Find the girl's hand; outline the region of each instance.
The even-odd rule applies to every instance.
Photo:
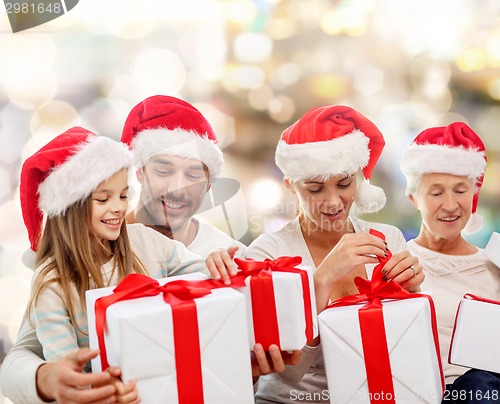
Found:
[[[120,380],[116,380],[113,384],[114,384],[117,391],[116,396],[117,403],[137,404],[141,402],[138,393],[135,380],[129,381],[128,383],[124,383]]]
[[[418,260],[418,258],[410,254],[409,250],[403,250],[393,255],[387,262],[382,270],[384,277],[383,279],[388,281],[391,280],[400,284],[405,289],[410,292],[420,292],[420,287],[425,277],[422,267]]]
[[[127,383],[123,383],[120,378],[121,374],[121,370],[116,367],[110,367],[105,371],[111,375],[111,379],[110,383],[115,387],[115,402],[120,403],[134,404],[138,404],[140,400],[136,386],[136,381],[134,380]]]
[[[214,251],[207,257],[206,262],[207,268],[208,268],[213,279],[221,279],[228,286],[231,282],[229,276],[237,273],[237,267],[233,260],[235,254],[239,247],[235,246],[227,249],[219,249]]]

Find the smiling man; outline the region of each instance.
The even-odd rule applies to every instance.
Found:
[[[181,242],[191,251],[204,257],[215,249],[238,246],[237,256],[245,256],[246,246],[215,227],[194,218],[213,181],[220,176],[224,163],[214,130],[203,115],[192,105],[175,97],[160,95],[156,95],[145,99],[133,108],[126,119],[121,140],[130,146],[134,153],[138,179],[141,185],[139,201],[135,210],[127,216],[128,223],[139,222],[151,227],[165,235]]]

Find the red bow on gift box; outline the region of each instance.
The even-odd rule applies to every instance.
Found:
[[[253,322],[255,341],[261,344],[266,351],[272,343],[280,346],[280,339],[272,274],[274,272],[294,273],[300,275],[302,286],[304,305],[304,315],[306,323],[306,327],[305,332],[306,342],[312,340],[314,336],[311,297],[312,291],[309,282],[307,271],[294,268],[302,263],[302,258],[299,256],[289,257],[285,256],[274,259],[266,259],[262,261],[258,261],[251,259],[246,259],[234,258],[241,272],[234,276],[232,279],[236,278],[245,279],[250,276],[250,288],[251,294]]]
[[[141,274],[129,274],[116,287],[111,295],[96,299],[95,307],[96,328],[102,366],[102,370],[108,369],[109,365],[107,358],[104,333],[106,329],[106,311],[109,306],[120,301],[153,296],[162,294],[165,302],[171,306],[172,313],[178,393],[179,403],[189,404],[203,402],[203,389],[199,335],[196,305],[193,299],[201,297],[211,293],[211,289],[222,286],[222,284],[208,280],[192,281],[177,280],[160,285],[158,281]]]
[[[386,404],[395,403],[395,398],[390,360],[385,329],[381,299],[392,299],[399,300],[403,299],[422,298],[428,299],[431,311],[432,327],[437,357],[440,357],[435,309],[432,299],[428,294],[409,293],[397,283],[392,281],[384,281],[382,270],[386,263],[393,255],[388,250],[388,256],[380,260],[379,264],[374,268],[371,281],[358,276],[354,280],[360,294],[343,297],[332,302],[327,308],[343,307],[366,302],[358,311],[363,352],[371,403],[382,401]],[[370,228],[370,233],[384,240],[384,234]],[[440,360],[439,365],[441,376],[441,384],[444,389],[444,378]]]

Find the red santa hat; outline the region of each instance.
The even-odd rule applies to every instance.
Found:
[[[476,188],[472,204],[472,215],[463,232],[471,234],[481,230],[483,222],[482,216],[476,213],[480,191],[483,181],[487,160],[485,146],[477,134],[466,124],[462,122],[456,122],[444,127],[436,127],[427,129],[420,133],[413,141],[404,154],[401,164],[401,168],[406,177],[417,176],[428,173],[442,173],[468,177],[474,181]]]
[[[122,134],[121,141],[129,145],[133,152],[136,164],[143,166],[155,155],[167,154],[187,158],[193,158],[199,160],[208,167],[210,177],[215,178],[220,176],[224,164],[222,152],[218,146],[217,139],[212,127],[198,109],[186,102],[174,97],[162,95],[156,95],[145,99],[134,107],[127,117]]]
[[[350,107],[338,105],[328,105],[314,108],[303,114],[305,115],[284,131],[278,144],[275,157],[277,165],[288,179],[295,181],[322,175],[354,174],[360,168],[365,179],[358,188],[355,202],[359,212],[375,212],[379,210],[385,205],[386,199],[383,189],[369,184],[372,172],[383,149],[385,142],[382,134],[374,124],[364,116]]]
[[[52,140],[26,160],[22,167],[20,181],[20,195],[23,218],[27,228],[32,250],[36,251],[42,228],[43,216],[52,217],[64,214],[67,208],[77,202],[85,199],[98,187],[100,183],[108,179],[121,169],[130,167],[133,162],[133,156],[126,146],[104,136],[98,136],[94,133],[80,127],[73,127]]]

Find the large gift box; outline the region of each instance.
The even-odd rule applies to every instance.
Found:
[[[271,344],[276,344],[283,351],[301,350],[307,342],[318,335],[317,317],[312,270],[309,266],[300,266],[302,259],[298,257],[282,257],[275,259],[267,259],[263,261],[234,258],[240,271],[233,279],[233,285],[244,294],[247,302],[248,337],[250,349],[253,350],[255,343],[260,343],[266,351]]]
[[[396,283],[383,281],[381,270],[391,255],[387,257],[374,269],[371,281],[358,277],[354,279],[360,293],[333,301],[318,317],[326,373],[331,403],[339,404],[394,403],[441,403],[444,386],[444,381],[440,357],[435,311],[431,296],[424,294],[411,294],[405,291]]]
[[[468,294],[466,294],[458,306],[450,347],[449,358],[449,363],[474,368],[500,373],[500,326],[498,320],[500,317],[500,301],[491,300]]]
[[[213,281],[201,280],[199,274],[166,278],[157,281],[143,275],[129,275],[116,287],[97,289],[86,292],[90,347],[100,349],[100,356],[91,362],[93,371],[98,372],[110,365],[121,367],[123,381],[135,380],[142,403],[178,403],[185,404],[230,402],[235,403],[250,403],[254,402],[250,354],[248,350],[245,299],[241,293],[226,287],[211,289]]]

